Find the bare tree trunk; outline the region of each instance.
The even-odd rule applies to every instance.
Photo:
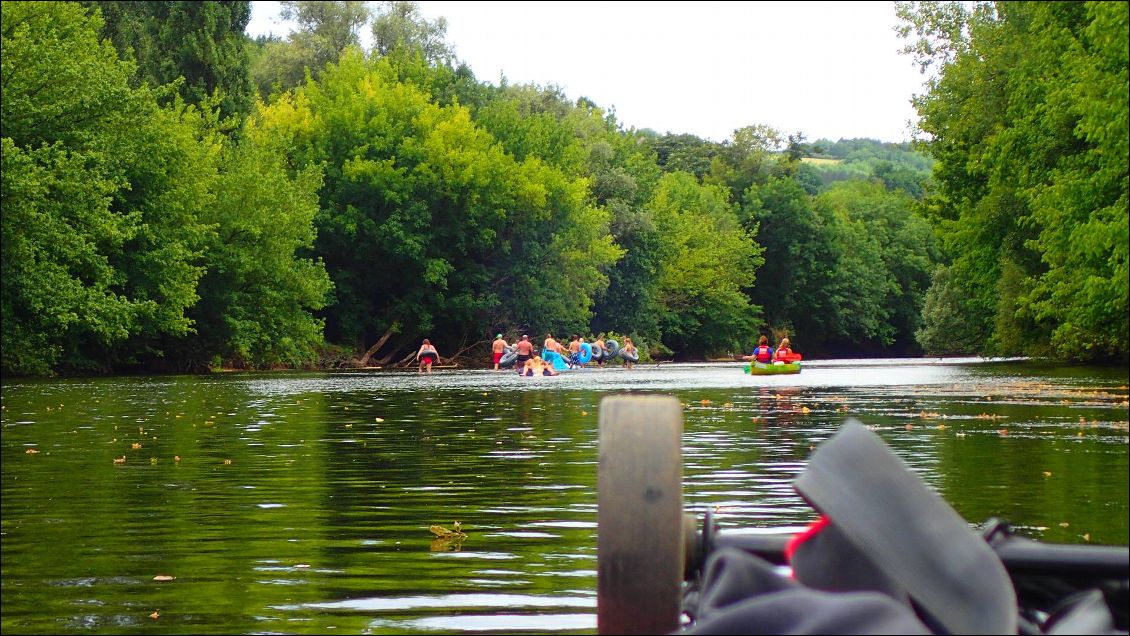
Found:
[[[388,340],[392,336],[394,332],[398,330],[399,326],[397,321],[393,321],[391,325],[376,343],[366,351],[359,361],[359,365],[363,367],[368,365],[370,359]]]

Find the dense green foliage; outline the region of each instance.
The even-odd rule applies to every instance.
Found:
[[[98,8],[104,20],[100,35],[111,40],[121,56],[137,61],[137,80],[153,87],[166,85],[183,78],[176,93],[188,104],[200,105],[211,99],[217,100],[221,117],[235,117],[241,120],[251,112],[256,97],[251,78],[246,29],[251,13],[250,1],[195,2],[118,0],[99,1],[87,0],[81,4]]]
[[[985,352],[1053,355],[1073,360],[1128,360],[1128,136],[1128,23],[1126,3],[1018,2],[1014,3],[910,3],[899,5],[907,36],[914,37],[908,49],[923,67],[937,66],[938,76],[916,103],[935,163],[936,193],[925,202],[941,236],[950,265],[937,279],[944,288],[931,293],[921,340],[926,350],[944,352],[959,343],[973,344]],[[947,333],[957,315],[968,323],[951,337]]]
[[[75,3],[3,3],[2,87],[3,199],[2,246],[3,370],[11,373],[45,373],[57,370],[103,370],[163,366],[188,368],[222,353],[239,352],[250,363],[265,363],[297,345],[274,338],[257,340],[236,323],[240,315],[278,308],[277,321],[310,322],[307,313],[322,302],[292,293],[290,275],[296,242],[247,241],[243,255],[228,254],[234,236],[244,231],[285,231],[285,218],[312,196],[318,180],[307,176],[294,180],[268,152],[271,144],[247,139],[236,143],[216,134],[218,114],[175,102],[162,108],[153,89],[131,86],[136,63],[120,60],[111,42],[97,39],[102,21]],[[236,260],[258,258],[271,275],[257,279],[239,275]],[[207,313],[227,330],[198,331],[194,316]],[[322,341],[316,328],[304,334],[306,351]],[[254,197],[244,180],[270,192]],[[226,276],[232,289],[217,290],[215,280]],[[319,271],[305,271],[315,290]],[[201,306],[202,294],[217,305]],[[277,294],[287,299],[262,302]],[[234,300],[242,292],[256,297]],[[231,198],[234,189],[244,198]]]
[[[789,337],[806,356],[994,352],[1051,353],[1077,359],[1118,358],[1126,353],[1126,5],[1056,4],[904,7],[922,64],[939,63],[941,73],[918,103],[929,149],[869,140],[813,141],[753,123],[722,142],[625,128],[611,112],[583,97],[571,102],[557,87],[482,83],[455,56],[443,20],[426,21],[413,2],[286,2],[284,8],[299,28],[284,39],[235,37],[246,21],[246,3],[4,3],[3,8],[3,372],[26,374],[69,372],[399,363],[428,336],[445,356],[480,356],[493,333],[614,333],[632,336],[648,356],[706,357],[747,352],[760,334]],[[364,28],[375,34],[372,51],[358,46]]]

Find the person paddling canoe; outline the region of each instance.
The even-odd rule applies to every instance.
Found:
[[[783,337],[779,343],[773,356],[774,361],[780,361],[786,363],[793,361],[794,356],[790,346],[789,338]]]
[[[764,364],[768,364],[772,362],[774,358],[774,351],[768,344],[768,337],[761,335],[758,342],[758,345],[749,356],[743,356],[743,359],[759,362]]]

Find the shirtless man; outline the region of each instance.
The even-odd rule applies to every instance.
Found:
[[[547,333],[547,336],[543,344],[544,349],[550,351],[558,353],[563,353],[563,347],[553,338],[552,333]]]
[[[503,336],[500,332],[496,337],[492,344],[492,353],[494,368],[495,371],[499,370],[499,362],[505,353],[507,345],[506,341],[503,338]]]
[[[568,349],[571,354],[576,354],[580,352],[581,348],[581,343],[580,339],[578,335],[573,335],[571,340],[568,346]]]
[[[599,334],[593,344],[594,349],[597,348],[606,355],[605,348],[605,342],[602,334]],[[603,367],[604,357],[603,355],[598,361],[598,366]]]
[[[521,374],[526,361],[532,359],[534,348],[527,335],[523,335],[521,339],[516,346],[518,353],[515,364]]]

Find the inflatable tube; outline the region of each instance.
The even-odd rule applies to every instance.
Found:
[[[593,352],[590,343],[581,343],[580,350],[577,355],[578,362],[582,365],[587,364],[593,357]]]
[[[513,346],[507,345],[504,353],[499,362],[499,368],[507,368],[513,365],[517,359],[518,354],[517,347]]]
[[[557,371],[564,371],[570,368],[567,361],[560,355],[555,352],[547,350],[543,350],[541,354],[542,359],[550,364]]]
[[[610,360],[616,357],[619,351],[619,345],[616,340],[611,339],[606,341],[604,356],[604,360]]]
[[[599,362],[603,361],[605,356],[605,352],[601,346],[593,344],[590,347],[592,354],[592,362]]]
[[[634,354],[630,354],[625,350],[620,350],[619,353],[620,357],[627,361],[631,363],[637,363],[639,358],[638,353]]]

